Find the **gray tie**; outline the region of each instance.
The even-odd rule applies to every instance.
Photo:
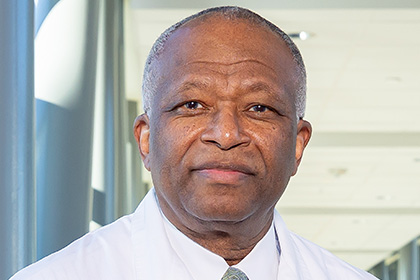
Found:
[[[233,267],[228,267],[230,268],[226,271],[221,280],[249,280],[245,273],[238,269]]]

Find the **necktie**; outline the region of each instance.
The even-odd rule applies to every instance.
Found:
[[[249,280],[245,273],[238,269],[233,267],[228,267],[230,268],[226,271],[221,280]]]

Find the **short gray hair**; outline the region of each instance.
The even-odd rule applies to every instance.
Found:
[[[153,45],[146,61],[143,77],[142,93],[143,97],[143,108],[146,113],[151,113],[151,101],[157,92],[157,83],[159,74],[153,64],[157,60],[164,50],[166,43],[171,35],[178,29],[191,20],[201,17],[206,17],[214,15],[222,16],[224,18],[230,20],[244,19],[254,24],[267,28],[279,36],[284,41],[291,52],[294,60],[297,66],[299,77],[297,92],[295,94],[295,107],[298,120],[304,117],[306,100],[306,72],[304,63],[301,54],[297,47],[288,35],[275,25],[259,15],[247,9],[235,6],[220,6],[222,7],[209,8],[186,18],[176,23],[164,31],[155,42]]]

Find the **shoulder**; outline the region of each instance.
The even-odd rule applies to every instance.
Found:
[[[288,230],[283,220],[279,214],[275,211],[275,226],[281,249],[281,259],[291,268],[294,273],[299,275],[299,279],[329,279],[352,280],[362,279],[371,280],[377,279],[370,274],[343,261],[325,249],[302,237]]]
[[[114,222],[95,231],[88,233],[61,250],[46,257],[22,270],[13,276],[10,280],[31,279],[114,279],[119,278],[130,279],[123,276],[129,274],[134,269],[130,266],[132,257],[131,232],[132,215],[128,215]]]
[[[360,279],[369,279],[373,280],[377,278],[365,271],[353,266],[342,260],[327,250],[296,234],[292,232],[290,232],[292,238],[301,254],[306,257],[304,261],[309,270],[313,273],[318,272],[319,275],[325,274],[328,278],[326,279],[340,279],[344,280],[347,279],[351,280]]]

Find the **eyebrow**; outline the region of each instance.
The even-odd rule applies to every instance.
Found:
[[[271,87],[267,84],[263,82],[257,82],[249,85],[245,85],[245,87],[247,90],[254,91],[261,91],[269,93],[274,95],[275,93],[276,95],[276,91]]]
[[[246,85],[244,85],[244,87],[247,91],[252,92],[260,92],[268,94],[269,96],[273,98],[277,101],[282,101],[282,99],[280,95],[282,95],[282,91],[275,90],[275,89],[268,84],[260,81],[261,82],[257,82]]]
[[[180,93],[191,90],[192,89],[196,89],[201,90],[205,89],[209,87],[209,84],[205,82],[199,81],[189,81],[182,83],[176,90],[177,93]]]
[[[248,82],[239,86],[247,92],[255,92],[255,93],[259,92],[264,93],[273,98],[278,102],[284,103],[281,96],[284,91],[281,90],[279,91],[274,88],[267,83],[263,81],[258,81],[254,82]],[[209,81],[195,80],[187,80],[178,86],[175,91],[176,95],[181,93],[185,93],[191,90],[205,90],[211,87]]]

